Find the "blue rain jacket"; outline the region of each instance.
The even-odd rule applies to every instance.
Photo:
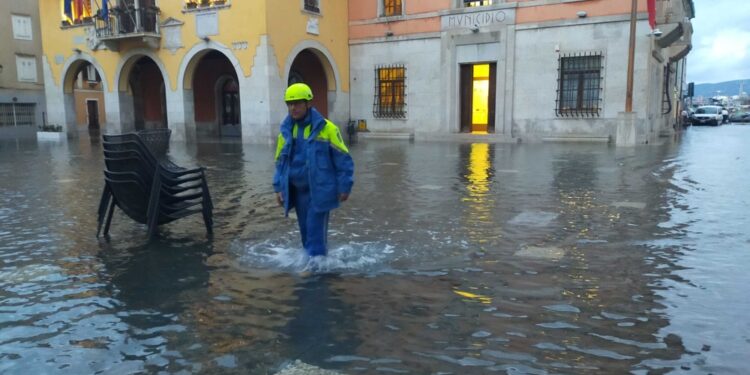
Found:
[[[301,128],[304,132],[306,147],[306,156],[311,198],[311,208],[318,212],[329,211],[340,206],[339,197],[341,193],[350,194],[353,184],[354,163],[336,125],[322,116],[316,109],[310,108],[306,117],[298,124],[288,115],[281,124],[277,144],[275,159],[276,168],[273,181],[274,191],[282,193],[285,216],[290,211],[289,178],[291,168],[293,139]]]

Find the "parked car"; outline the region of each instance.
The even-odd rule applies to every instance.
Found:
[[[691,118],[691,123],[695,125],[708,124],[715,126],[720,125],[723,121],[722,108],[719,106],[702,106],[697,108]]]
[[[750,112],[736,112],[732,114],[731,114],[729,118],[730,123],[731,122],[735,122],[744,123],[750,122]]]

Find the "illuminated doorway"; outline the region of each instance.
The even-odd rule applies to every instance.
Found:
[[[493,62],[492,63],[478,64],[461,65],[461,80],[460,84],[461,90],[460,104],[461,108],[461,132],[479,134],[494,133],[495,111],[495,88],[496,66]]]

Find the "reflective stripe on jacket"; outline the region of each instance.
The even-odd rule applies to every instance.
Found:
[[[353,178],[354,166],[353,161],[336,125],[322,116],[316,109],[310,107],[308,114],[302,122],[305,139],[308,143],[306,159],[308,163],[308,170],[310,186],[312,208],[317,212],[329,211],[339,206],[339,194],[344,193],[349,194],[353,185]],[[282,194],[286,216],[290,208],[289,189],[289,175],[292,156],[291,148],[300,126],[288,115],[281,124],[280,133],[278,137],[275,158],[276,167],[273,181],[274,191]]]

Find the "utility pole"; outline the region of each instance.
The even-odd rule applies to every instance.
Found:
[[[636,28],[637,0],[632,0],[630,24],[629,47],[628,57],[627,76],[626,97],[625,112],[632,112],[634,69],[635,36]]]
[[[632,0],[632,4],[630,24],[629,47],[628,54],[627,77],[626,96],[625,111],[618,113],[616,137],[616,144],[619,146],[634,146],[638,141],[638,126],[637,115],[633,110],[632,102],[633,98],[634,61],[635,45],[636,18],[637,12],[637,0]]]

